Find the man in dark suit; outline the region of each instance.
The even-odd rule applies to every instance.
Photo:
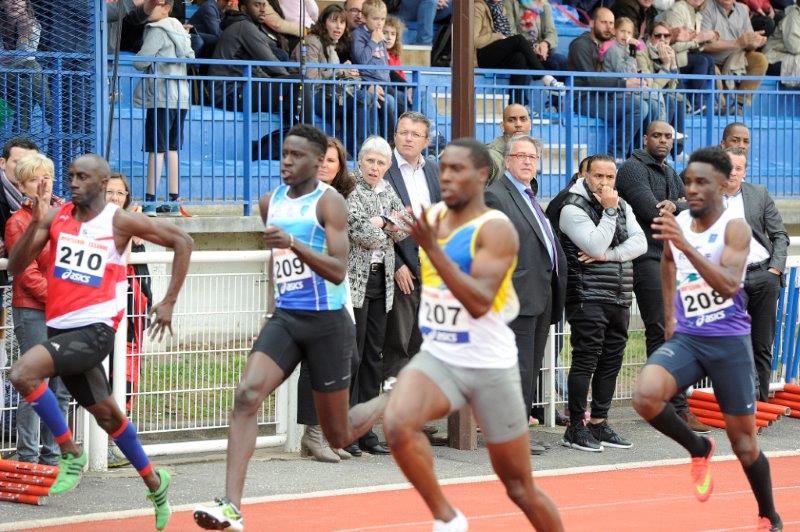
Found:
[[[429,142],[430,120],[423,115],[415,112],[405,112],[398,118],[395,136],[392,164],[385,177],[406,207],[410,206],[417,212],[441,200],[438,165],[433,157],[426,158],[421,154]],[[418,246],[413,239],[407,238],[395,244],[395,281],[398,287],[394,292],[393,306],[388,316],[383,352],[385,376],[396,376],[411,357],[419,351],[422,339],[417,322],[420,297]]]
[[[768,400],[773,341],[775,332],[777,303],[787,256],[787,251],[790,241],[779,212],[765,187],[744,182],[747,166],[747,152],[741,147],[726,148],[733,167],[723,198],[726,209],[735,209],[750,225],[752,234],[744,287],[747,298],[747,309],[752,318],[751,338],[758,381],[758,398],[762,401]]]
[[[536,386],[544,355],[550,324],[559,322],[563,312],[566,289],[566,272],[560,272],[566,262],[566,258],[547,218],[537,200],[538,183],[535,178],[542,144],[529,136],[519,135],[511,138],[506,146],[505,166],[506,172],[486,189],[485,198],[487,206],[499,210],[508,216],[519,234],[520,242],[517,265],[513,275],[513,282],[520,304],[519,316],[509,324],[516,336],[524,402],[529,411],[536,393]],[[546,448],[539,442],[534,440],[531,445],[531,454],[541,454]]]

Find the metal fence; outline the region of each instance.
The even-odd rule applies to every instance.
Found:
[[[151,70],[139,71],[132,66],[135,62],[159,64],[180,62],[176,60],[125,56],[121,57],[111,153],[111,164],[131,178],[137,199],[143,198],[148,166],[142,143],[146,133],[157,134],[159,126],[152,123],[146,132],[146,110],[134,104],[132,94],[144,83],[184,81],[192,102],[182,129],[183,145],[179,152],[180,194],[185,202],[193,204],[241,204],[247,214],[256,200],[279,183],[278,155],[284,133],[298,120],[310,122],[342,140],[354,156],[366,134],[379,134],[391,140],[396,117],[405,110],[417,110],[430,118],[433,125],[429,152],[437,155],[450,139],[453,78],[449,68],[404,68],[407,82],[361,82],[350,79],[307,80],[303,86],[296,78],[258,78],[261,66],[278,65],[291,68],[300,64],[197,60],[189,63],[187,75],[166,77]],[[800,123],[800,90],[784,88],[773,78],[680,76],[704,82],[704,90],[662,89],[588,88],[580,84],[598,77],[622,77],[605,73],[553,73],[566,81],[562,89],[543,86],[539,80],[525,87],[511,86],[508,70],[475,70],[476,137],[486,143],[499,135],[504,106],[513,101],[523,101],[532,112],[532,134],[543,142],[539,187],[545,197],[554,196],[564,185],[584,156],[606,152],[622,159],[632,148],[641,147],[643,127],[653,119],[668,119],[680,134],[670,160],[680,171],[692,150],[719,142],[724,126],[733,121],[745,122],[752,130],[749,181],[766,185],[775,197],[800,196],[800,182],[792,171],[800,162],[798,127]],[[761,88],[749,91],[716,87],[718,82],[760,79]],[[241,75],[228,77],[210,76],[206,72],[222,64],[240,69]],[[668,75],[640,75],[644,78],[677,79]],[[362,73],[391,67],[358,67]],[[386,93],[383,101],[375,100],[378,87]],[[308,64],[308,71],[334,65]],[[158,189],[161,196],[166,196],[166,178]],[[298,102],[302,102],[303,115],[298,112]],[[167,84],[153,85],[166,91]]]
[[[55,193],[62,194],[65,189],[62,178],[70,161],[76,156],[94,150],[97,146],[98,92],[105,80],[99,74],[101,48],[98,41],[99,33],[100,2],[89,0],[71,0],[67,2],[54,2],[50,0],[24,0],[0,2],[0,111],[0,146],[13,137],[28,137],[55,161],[56,173]]]

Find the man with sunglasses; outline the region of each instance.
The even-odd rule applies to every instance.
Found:
[[[530,414],[531,406],[538,396],[536,390],[550,325],[559,321],[562,315],[566,282],[566,259],[556,238],[554,231],[537,200],[538,184],[536,176],[541,150],[541,142],[523,134],[513,136],[507,142],[504,161],[506,171],[485,190],[485,201],[487,206],[501,211],[511,220],[521,239],[513,279],[514,288],[519,298],[520,310],[517,317],[508,324],[515,334],[526,414]],[[547,448],[541,441],[532,438],[531,453],[536,455],[544,453]]]

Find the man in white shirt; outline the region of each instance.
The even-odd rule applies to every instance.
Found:
[[[422,207],[427,207],[441,200],[438,165],[432,157],[426,158],[421,154],[429,142],[430,120],[418,112],[406,112],[401,115],[397,122],[391,167],[384,178],[394,189],[406,207],[411,206],[418,215]],[[394,292],[393,306],[388,318],[383,354],[385,376],[396,376],[399,371],[419,349],[422,339],[418,328],[417,317],[420,299],[418,245],[408,237],[395,245],[395,281],[398,287]]]
[[[751,335],[755,365],[758,378],[758,399],[765,402],[768,398],[773,344],[776,322],[777,299],[781,288],[782,276],[786,261],[789,239],[779,212],[765,187],[745,182],[747,166],[747,153],[742,147],[730,147],[725,149],[729,156],[733,167],[723,198],[725,209],[735,209],[750,225],[752,232],[744,289],[747,296],[747,310],[752,318]]]

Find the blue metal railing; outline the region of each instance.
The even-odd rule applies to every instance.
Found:
[[[132,69],[132,60],[174,64],[175,60],[122,56],[110,163],[131,178],[136,198],[142,200],[147,171],[147,156],[142,150],[145,110],[132,104],[131,96],[137,85],[144,82],[185,80],[190,84],[192,104],[183,130],[184,142],[180,154],[180,194],[190,204],[240,204],[246,213],[261,194],[275,187],[279,179],[277,154],[284,132],[299,118],[293,111],[297,97],[305,103],[305,119],[344,141],[353,156],[367,134],[378,133],[390,139],[396,116],[408,108],[422,112],[432,120],[431,152],[436,154],[450,138],[452,81],[450,69],[406,67],[408,83],[359,82],[347,79],[307,80],[302,99],[297,78],[259,78],[253,72],[271,63],[192,60],[187,76],[165,77]],[[779,88],[774,78],[764,78],[764,85],[757,91],[717,89],[714,82],[721,78],[681,75],[681,79],[702,79],[708,86],[706,90],[598,88],[577,86],[581,79],[622,75],[564,72],[554,74],[566,81],[561,91],[535,83],[526,87],[510,86],[508,70],[475,70],[476,137],[487,143],[499,134],[503,108],[511,101],[522,99],[532,111],[532,134],[544,143],[540,172],[540,189],[545,197],[555,195],[574,171],[580,159],[594,153],[610,153],[622,159],[633,148],[641,147],[641,131],[649,120],[664,117],[680,127],[682,138],[673,151],[673,162],[679,170],[685,163],[685,154],[705,145],[718,143],[724,126],[733,121],[742,121],[751,127],[752,144],[748,180],[766,185],[776,197],[800,197],[800,182],[794,174],[800,160],[795,130],[800,123],[800,91]],[[240,76],[215,77],[204,74],[211,65],[240,66]],[[739,99],[750,100],[740,115],[725,115],[715,109],[724,103],[730,108]],[[377,105],[373,92],[378,84],[395,100],[393,105]],[[702,112],[694,114],[684,100],[702,95],[708,103]],[[160,199],[165,196],[167,179],[162,179],[158,189]],[[666,78],[670,75],[625,75],[625,77]],[[361,70],[389,70],[393,67],[351,67]],[[307,70],[335,65],[307,64]],[[280,63],[287,68],[298,67],[298,63]],[[757,78],[735,77],[738,81]]]

